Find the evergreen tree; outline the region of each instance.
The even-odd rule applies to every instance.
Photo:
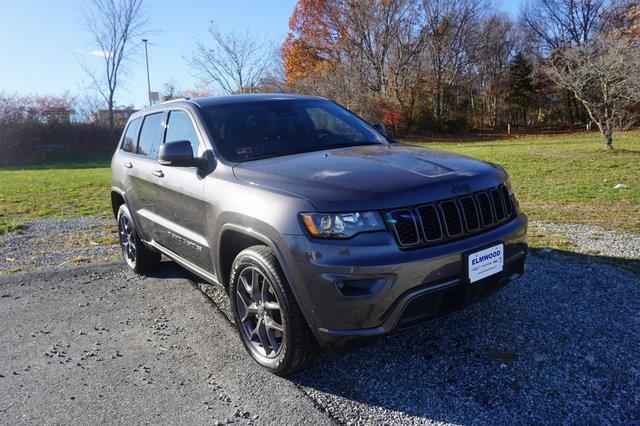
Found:
[[[527,124],[527,116],[529,109],[535,98],[535,85],[533,79],[533,65],[526,57],[523,52],[519,52],[512,61],[509,68],[508,95],[509,102],[512,118],[516,121],[522,120],[525,125]]]

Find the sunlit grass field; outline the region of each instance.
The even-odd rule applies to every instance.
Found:
[[[524,208],[532,219],[569,223],[597,224],[610,229],[620,229],[640,234],[640,132],[629,132],[618,135],[614,142],[616,149],[605,153],[597,133],[589,133],[555,136],[535,136],[487,141],[412,143],[424,146],[432,146],[473,156],[503,165],[509,173]],[[84,215],[110,215],[110,173],[107,164],[89,164],[0,169],[0,234],[20,228],[31,220],[42,217],[64,217]],[[620,183],[627,185],[628,189],[614,191],[614,186]]]
[[[110,214],[110,171],[107,163],[97,164],[44,166],[13,169],[0,169],[0,234],[20,228],[33,219],[45,217],[63,217],[87,215],[103,215]]]
[[[591,133],[551,136],[530,136],[510,139],[474,142],[418,143],[422,146],[432,146],[476,157],[503,165],[507,170],[523,207],[532,219],[568,223],[596,224],[606,228],[626,230],[640,234],[640,132],[628,132],[618,135],[614,142],[615,150],[604,152],[598,133]],[[614,189],[615,184],[625,184],[629,189]]]

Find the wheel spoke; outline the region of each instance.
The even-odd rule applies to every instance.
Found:
[[[260,298],[262,302],[266,305],[267,301],[268,301],[269,291],[269,284],[267,280],[265,279],[262,286],[260,293]]]
[[[255,317],[258,311],[256,304],[251,302],[247,303],[242,295],[238,294],[239,309],[239,313],[241,317],[241,321],[243,322],[247,321],[250,317]]]
[[[271,350],[272,351],[276,353],[278,352],[280,345],[280,343],[274,333],[273,329],[266,328],[266,332],[269,342]]]
[[[253,299],[252,295],[253,293],[253,291],[251,285],[248,281],[244,275],[240,275],[240,279],[241,283],[244,288],[245,291],[250,298]]]
[[[265,309],[272,310],[280,310],[280,306],[278,302],[269,301],[265,301],[263,306],[264,306]]]
[[[257,334],[261,345],[267,356],[272,349],[270,344],[268,335],[264,320],[261,319],[257,327]]]
[[[283,328],[281,324],[275,321],[273,318],[269,317],[265,317],[265,325],[267,329],[274,330],[278,331],[282,333],[283,332]]]
[[[251,288],[254,299],[255,300],[259,300],[260,289],[260,285],[259,280],[260,276],[259,272],[255,269],[251,268]]]
[[[241,322],[247,321],[246,320],[248,316],[248,312],[247,305],[243,297],[239,291],[237,291],[236,294],[236,300],[238,309],[238,313],[241,318]]]

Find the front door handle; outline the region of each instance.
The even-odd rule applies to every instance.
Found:
[[[126,168],[132,168],[133,166],[134,165],[130,162],[127,162],[123,163],[123,166]]]
[[[164,174],[162,170],[156,170],[153,172],[153,176],[154,175],[161,178],[164,177]]]

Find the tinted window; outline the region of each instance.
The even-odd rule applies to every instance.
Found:
[[[129,123],[128,127],[127,127],[121,147],[122,151],[131,152],[131,153],[135,152],[141,121],[141,119],[135,119]]]
[[[162,121],[162,113],[154,113],[156,114],[147,115],[144,119],[140,133],[137,153],[154,159],[157,158],[158,148],[160,142],[162,129],[161,125]]]
[[[205,121],[219,148],[226,157],[234,161],[240,161],[265,156],[274,156],[339,147],[379,143],[386,144],[387,140],[374,130],[365,122],[347,110],[332,102],[320,100],[269,100],[265,101],[211,106],[203,109]]]
[[[171,111],[168,119],[165,137],[165,142],[184,141],[188,141],[191,143],[194,155],[197,156],[199,153],[198,149],[199,145],[197,134],[189,115],[183,111]]]
[[[319,107],[306,108],[310,118],[317,132],[321,135],[329,134],[343,137],[354,140],[362,140],[364,137],[363,133],[356,127],[349,124],[339,117],[327,110]]]

